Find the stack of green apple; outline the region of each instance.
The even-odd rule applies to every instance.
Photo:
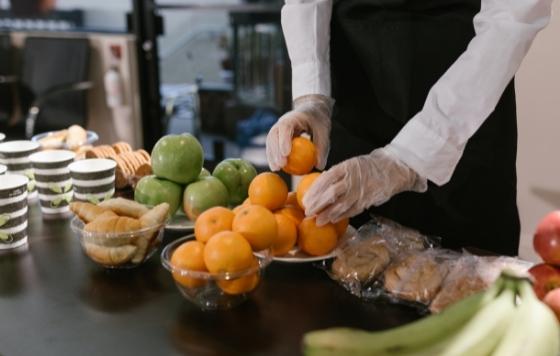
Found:
[[[212,174],[203,168],[204,154],[202,147],[196,138],[188,133],[179,135],[169,135],[162,138],[155,145],[151,155],[152,170],[154,174],[143,178],[138,183],[135,190],[135,200],[145,205],[154,206],[166,201],[170,206],[170,214],[174,215],[182,205],[183,211],[193,221],[204,211],[215,206],[236,206],[242,203],[247,197],[249,184],[257,174],[255,168],[247,161],[240,159],[227,159],[218,164]]]

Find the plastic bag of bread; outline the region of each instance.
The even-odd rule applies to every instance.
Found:
[[[406,255],[411,251],[421,251],[429,247],[433,246],[433,242],[425,236],[414,230],[407,228],[387,219],[374,217],[371,221],[359,228],[357,234],[341,245],[335,252],[336,256],[329,269],[331,278],[337,281],[353,294],[365,298],[375,297],[382,294],[382,286],[377,283],[379,278],[390,263],[401,256]]]
[[[403,255],[393,261],[386,269],[383,274],[383,286],[390,299],[427,305],[436,297],[442,286],[445,278],[449,272],[450,264],[454,259],[458,258],[459,254],[455,252],[447,250],[430,248],[422,251],[411,251],[408,255]]]
[[[515,258],[502,256],[477,256],[467,253],[463,253],[460,257],[451,264],[449,273],[445,279],[441,289],[430,305],[429,309],[433,313],[438,313],[450,305],[477,292],[484,290],[492,285],[503,272],[507,272],[521,277],[527,277],[529,268],[532,266],[532,263]]]

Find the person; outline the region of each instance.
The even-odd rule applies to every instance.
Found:
[[[517,255],[520,224],[516,201],[516,161],[517,139],[515,94],[513,78],[537,33],[549,23],[552,0],[334,0],[286,0],[282,10],[282,24],[292,68],[293,110],[282,116],[269,132],[266,144],[267,158],[272,171],[281,170],[291,149],[291,138],[304,132],[310,133],[318,151],[317,170],[329,167],[315,182],[303,199],[306,215],[315,216],[318,225],[348,217],[363,216],[352,223],[364,222],[364,211],[390,218],[427,234],[442,237],[443,246],[451,248],[474,247],[508,255]]]

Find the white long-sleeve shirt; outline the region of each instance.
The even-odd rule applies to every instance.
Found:
[[[547,25],[550,19],[552,0],[481,0],[481,10],[474,18],[475,35],[465,51],[434,85],[429,92],[424,107],[402,129],[391,143],[392,148],[401,160],[420,175],[439,185],[448,183],[468,140],[478,129],[495,108],[504,90],[515,74],[537,33]],[[330,61],[329,54],[332,0],[286,0],[282,12],[282,25],[292,66],[292,86],[294,99],[307,94],[331,95]]]

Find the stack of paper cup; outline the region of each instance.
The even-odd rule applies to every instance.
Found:
[[[41,208],[42,213],[46,216],[52,217],[62,215],[69,213],[69,204],[72,200],[72,182],[70,174],[69,165],[74,161],[75,153],[67,150],[50,150],[32,154],[30,158],[34,171]]]
[[[11,174],[25,175],[29,179],[28,188],[28,199],[36,199],[37,194],[33,170],[29,160],[29,156],[39,150],[39,143],[30,141],[9,141],[0,143],[0,164],[7,165],[7,171]]]
[[[71,163],[69,167],[73,183],[74,201],[83,201],[96,204],[102,201],[109,199],[114,195],[115,189],[115,174],[116,162],[109,159],[87,159]]]
[[[0,250],[11,249],[27,244],[28,205],[27,196],[28,196],[27,187],[29,181],[27,177],[20,175],[13,175],[7,174],[0,177]]]

